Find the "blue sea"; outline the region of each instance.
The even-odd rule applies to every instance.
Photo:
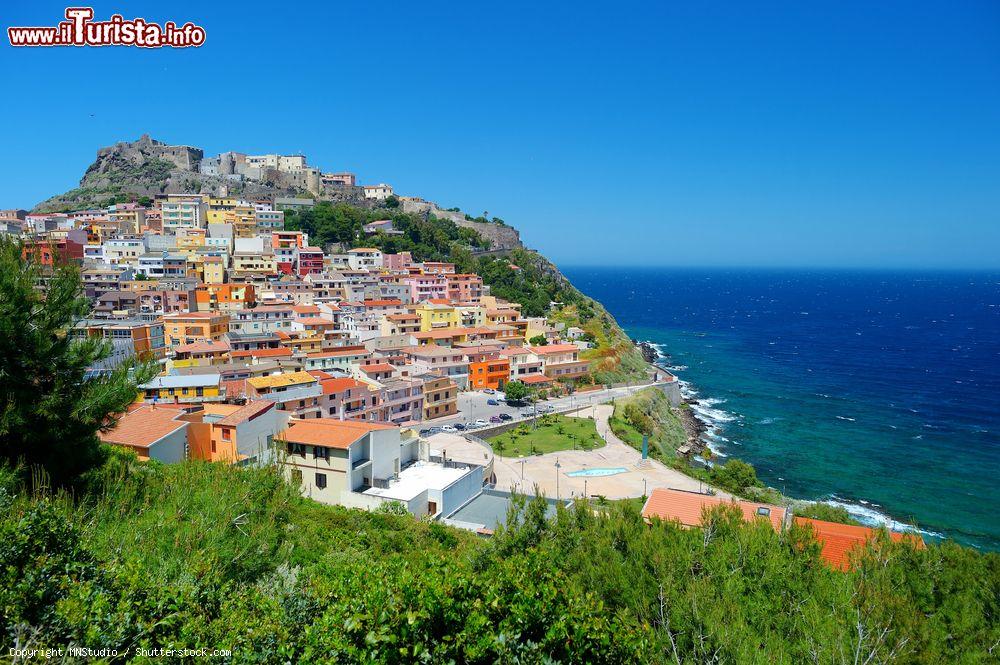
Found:
[[[654,343],[699,403],[696,409],[710,425],[710,446],[719,453],[753,462],[762,480],[793,497],[841,504],[864,522],[911,526],[931,539],[948,538],[985,549],[1000,549],[1000,274],[975,272],[877,272],[580,268],[563,270],[579,289],[602,302],[632,337]]]

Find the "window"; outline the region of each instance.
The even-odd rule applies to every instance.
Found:
[[[224,441],[231,441],[231,430],[228,428],[221,428],[221,439]]]
[[[329,448],[324,447],[320,446],[314,446],[314,458],[329,461]]]
[[[756,513],[760,516],[764,516],[766,517],[770,515],[770,509],[766,507],[760,506],[762,507],[758,507]]]

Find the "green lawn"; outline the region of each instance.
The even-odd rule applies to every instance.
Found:
[[[604,441],[597,432],[593,419],[579,418],[558,415],[545,415],[537,420],[537,426],[533,428],[529,421],[512,430],[488,439],[497,454],[507,457],[522,457],[530,455],[577,449],[590,450],[604,446]]]

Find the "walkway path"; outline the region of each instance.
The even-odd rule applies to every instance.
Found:
[[[608,421],[614,408],[607,404],[601,404],[568,414],[575,417],[595,417],[597,431],[605,440],[606,446],[591,451],[571,450],[521,458],[496,457],[494,468],[497,478],[497,489],[533,493],[535,486],[547,496],[563,498],[600,495],[610,499],[641,497],[656,487],[666,487],[692,491],[704,491],[708,488],[699,481],[668,467],[653,459],[642,461],[640,453],[617,437],[611,430]],[[597,468],[624,468],[624,472],[609,476],[593,477],[569,477],[566,473]],[[456,441],[457,437],[438,440],[439,434],[429,439],[433,448],[439,448],[449,439],[448,456],[458,460],[465,456]],[[468,451],[482,463],[483,450],[474,448]]]

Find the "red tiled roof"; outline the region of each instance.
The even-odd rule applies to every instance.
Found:
[[[98,433],[99,438],[106,443],[146,448],[168,435],[188,425],[186,421],[176,420],[185,412],[179,409],[166,409],[156,406],[146,405],[127,412],[120,417],[114,427],[110,431]]]
[[[292,420],[283,436],[285,441],[309,445],[341,449],[345,449],[371,431],[399,429],[395,426],[376,423],[370,423],[355,421],[343,421],[328,419]]]
[[[351,388],[363,386],[364,385],[352,378],[333,378],[321,381],[321,386],[323,394],[327,395],[341,392]]]
[[[784,507],[719,497],[674,489],[654,488],[642,510],[642,515],[647,521],[655,517],[666,521],[677,520],[684,526],[701,526],[703,511],[717,506],[732,505],[741,511],[745,520],[750,521],[759,518],[767,518],[776,532],[781,530],[785,511]]]
[[[254,419],[262,414],[275,407],[275,403],[268,401],[251,401],[236,411],[230,414],[215,424],[226,426],[235,426]]]
[[[367,373],[373,373],[389,371],[393,371],[395,368],[391,364],[387,363],[373,363],[375,364],[364,365],[360,367],[360,370],[364,371]]]
[[[536,384],[550,383],[552,381],[550,378],[540,374],[530,375],[521,377],[517,377],[513,380],[518,380],[525,384],[531,385]]]
[[[579,347],[573,344],[555,344],[557,345],[539,346],[530,347],[532,352],[538,355],[546,355],[576,351],[580,351]]]
[[[279,357],[290,356],[293,354],[291,349],[283,347],[271,348],[240,351],[235,351],[231,353],[232,358],[255,357],[259,358],[264,357]]]
[[[862,526],[848,525],[800,517],[793,517],[797,524],[811,528],[814,536],[821,546],[821,557],[833,567],[842,570],[850,569],[850,552],[856,548],[863,548],[867,542],[876,535],[878,530]],[[889,532],[890,539],[895,542],[908,541],[921,550],[926,547],[922,539],[914,534],[906,534],[895,532]]]

